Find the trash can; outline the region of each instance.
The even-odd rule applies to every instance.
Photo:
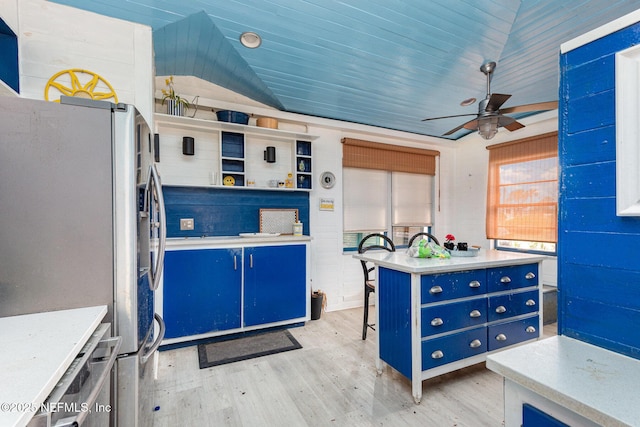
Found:
[[[313,292],[311,296],[311,320],[316,320],[320,319],[321,315],[324,298],[324,293],[320,292]]]

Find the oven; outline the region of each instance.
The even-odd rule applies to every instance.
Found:
[[[92,335],[55,387],[28,425],[28,427],[69,427],[73,426],[94,427],[101,427],[111,425],[114,415],[113,411],[114,407],[111,398],[111,383],[112,371],[121,342],[121,337],[111,337],[110,324],[101,324]]]

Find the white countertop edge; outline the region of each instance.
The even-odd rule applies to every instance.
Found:
[[[247,244],[255,245],[264,243],[269,244],[278,244],[301,243],[311,242],[312,238],[306,235],[301,236],[285,235],[270,237],[251,237],[229,236],[191,237],[176,237],[167,239],[166,244],[167,248],[180,247],[190,247],[205,246],[209,247],[226,246],[234,245],[235,246],[243,246]]]
[[[487,368],[551,401],[560,405],[601,425],[614,426],[627,426],[640,425],[640,406],[635,404],[637,387],[640,382],[640,361],[581,341],[563,336],[555,336],[487,356],[486,364]]]
[[[372,262],[377,265],[391,269],[408,273],[427,274],[445,272],[460,271],[466,269],[477,269],[490,267],[509,266],[519,265],[539,262],[550,257],[543,255],[524,254],[505,251],[498,251],[494,250],[486,251],[481,251],[477,257],[452,257],[448,259],[428,258],[413,258],[408,256],[405,249],[396,252],[378,251],[372,251],[361,254],[354,254],[353,258]]]
[[[3,343],[3,348],[0,352],[0,365],[4,368],[0,374],[0,403],[31,405],[36,408],[44,403],[80,351],[100,324],[107,313],[107,306],[95,306],[82,308],[6,317],[0,319],[0,339]],[[36,413],[28,411],[0,411],[0,426],[25,426]]]

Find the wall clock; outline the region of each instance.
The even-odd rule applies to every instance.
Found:
[[[326,171],[321,174],[320,178],[320,182],[322,187],[328,189],[332,188],[335,184],[336,179],[335,176],[332,172]]]

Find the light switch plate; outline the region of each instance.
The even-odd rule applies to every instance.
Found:
[[[181,219],[180,220],[180,230],[193,230],[194,228],[194,219],[192,218],[183,218]]]

